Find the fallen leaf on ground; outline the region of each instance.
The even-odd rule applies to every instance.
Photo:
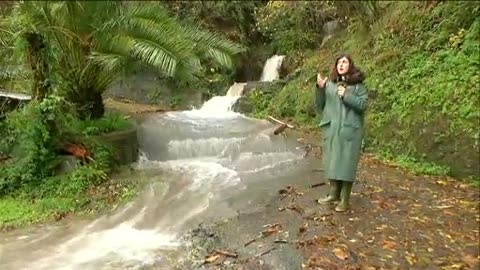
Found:
[[[218,250],[213,251],[218,254],[223,255],[227,257],[236,258],[238,257],[238,254],[229,252],[228,251]]]
[[[444,186],[448,184],[447,182],[442,180],[439,180],[435,182],[438,184]]]
[[[463,256],[462,260],[467,264],[472,267],[472,266],[476,265],[479,261],[479,259],[469,254],[468,254],[464,256]]]
[[[348,259],[348,253],[342,249],[338,248],[335,248],[333,251],[334,253],[339,259],[344,260]]]
[[[206,258],[205,261],[207,263],[211,263],[216,261],[220,256],[221,255],[216,254],[218,255],[212,255]]]
[[[308,226],[308,223],[306,223],[299,228],[299,233],[303,233],[307,230]]]
[[[386,249],[392,251],[397,251],[395,250],[396,246],[396,243],[392,241],[385,240],[384,242],[383,249]]]

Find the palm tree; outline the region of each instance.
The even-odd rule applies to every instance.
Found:
[[[39,100],[52,91],[52,82],[55,82],[56,90],[73,102],[84,117],[102,117],[104,110],[101,95],[115,79],[133,65],[149,68],[180,81],[194,84],[200,80],[205,63],[210,63],[230,67],[232,63],[230,57],[235,54],[244,51],[242,47],[215,34],[191,24],[182,23],[172,16],[161,2],[89,1],[20,1],[14,9],[12,22],[21,27],[14,33],[26,41],[25,51],[27,62],[34,74],[34,90],[32,94]]]

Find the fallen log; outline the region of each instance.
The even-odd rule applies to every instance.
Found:
[[[268,120],[273,123],[281,125],[274,130],[274,135],[278,135],[279,134],[288,127],[292,129],[295,128],[294,126],[277,119],[271,116],[268,116]]]
[[[280,133],[288,127],[286,126],[288,125],[284,124],[278,127],[274,130],[273,134],[276,135],[280,134]]]
[[[273,117],[272,116],[268,116],[268,119],[272,122],[283,125],[285,125],[289,128],[292,128],[293,130],[294,126],[284,122]]]

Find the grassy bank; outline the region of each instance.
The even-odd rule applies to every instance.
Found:
[[[97,120],[80,120],[68,109],[68,105],[63,99],[53,96],[40,103],[33,103],[20,110],[9,113],[1,125],[1,152],[9,158],[0,163],[0,230],[8,229],[40,222],[60,219],[71,213],[85,214],[111,208],[134,196],[136,183],[126,179],[111,179],[111,175],[116,175],[120,168],[113,162],[113,149],[99,140],[97,136],[131,128],[135,124],[120,114],[110,113]],[[66,157],[65,144],[73,144],[80,146],[77,150],[87,150],[88,159]]]
[[[262,117],[269,114],[282,118],[289,118],[298,123],[306,130],[316,130],[317,116],[313,106],[313,89],[316,73],[321,72],[326,75],[334,57],[341,52],[348,52],[353,55],[357,65],[367,73],[366,83],[371,95],[367,120],[367,128],[364,144],[366,150],[375,152],[383,159],[395,161],[417,173],[436,174],[448,174],[460,177],[479,178],[479,134],[478,130],[479,116],[478,86],[480,82],[480,4],[473,2],[442,2],[430,7],[421,2],[391,2],[382,12],[381,16],[372,25],[366,25],[356,20],[351,20],[346,28],[331,39],[320,49],[302,52],[293,62],[297,63],[287,85],[278,92],[265,94],[260,91],[252,91],[247,98],[256,106],[252,116]]]

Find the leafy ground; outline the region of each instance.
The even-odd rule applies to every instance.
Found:
[[[413,175],[394,165],[380,162],[371,155],[365,154],[360,163],[358,181],[354,187],[351,202],[351,210],[346,213],[338,213],[333,210],[334,206],[320,206],[314,200],[326,193],[326,185],[311,188],[305,180],[292,180],[292,186],[286,188],[270,201],[249,213],[241,213],[236,217],[212,226],[207,236],[216,238],[202,254],[211,262],[204,265],[206,269],[241,269],[245,270],[262,269],[360,269],[364,270],[397,269],[479,269],[479,221],[479,189],[457,180],[439,176],[419,176]],[[232,252],[236,258],[226,256],[213,250]],[[246,245],[249,239],[256,239],[253,243]],[[257,231],[251,232],[251,226],[256,226]]]
[[[413,176],[382,164],[367,156],[363,160],[360,171],[360,175],[352,201],[352,211],[346,215],[333,213],[330,209],[320,209],[315,216],[320,219],[310,223],[310,230],[323,232],[315,237],[305,237],[306,243],[303,251],[307,258],[306,268],[325,267],[332,269],[339,264],[352,269],[478,269],[479,239],[479,223],[478,190],[454,180],[437,177]]]

